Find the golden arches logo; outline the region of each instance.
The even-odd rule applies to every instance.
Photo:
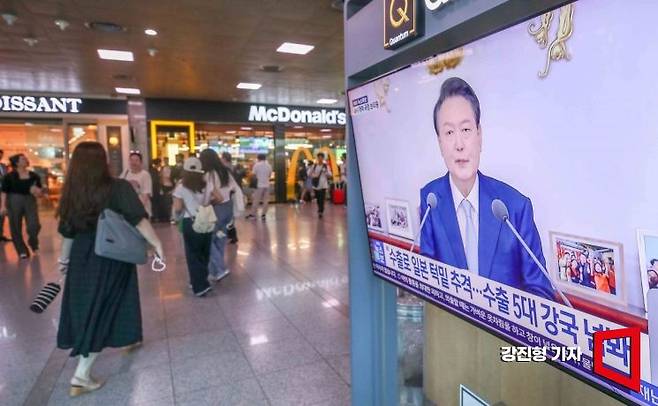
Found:
[[[399,27],[406,22],[410,21],[408,13],[409,0],[404,0],[404,8],[400,7],[397,7],[396,11],[400,19],[395,19],[394,12],[394,7],[396,3],[396,0],[391,0],[389,10],[389,18],[391,25],[395,28]]]

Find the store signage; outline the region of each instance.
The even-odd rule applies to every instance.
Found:
[[[384,21],[384,48],[389,49],[394,49],[408,42],[421,35],[418,28],[417,0],[385,0]]]
[[[306,110],[291,108],[282,106],[274,107],[251,105],[249,112],[249,121],[280,123],[287,123],[289,122],[296,123],[328,125],[345,125],[346,121],[346,113],[336,109]]]
[[[449,0],[425,0],[425,4],[428,10],[433,11],[437,9],[443,5],[449,2]]]
[[[83,101],[81,98],[61,97],[22,96],[14,95],[0,95],[0,111],[5,112],[32,112],[55,113],[79,113],[81,105]]]

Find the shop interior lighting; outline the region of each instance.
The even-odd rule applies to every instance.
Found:
[[[334,104],[338,102],[339,101],[335,99],[324,98],[317,100],[316,104],[326,104],[324,105]]]
[[[250,83],[242,82],[235,86],[239,89],[256,90],[257,90],[261,88],[262,86],[262,84],[258,83]]]
[[[157,36],[158,34],[158,32],[154,29],[149,28],[145,29],[144,33],[149,36]]]
[[[235,134],[238,132],[234,130],[230,130],[232,131],[226,131],[226,134]]]
[[[98,49],[97,51],[100,58],[105,60],[128,61],[132,62],[134,59],[133,53],[130,51],[113,50],[105,49]]]
[[[122,94],[137,95],[141,94],[141,93],[140,89],[134,88],[128,88],[120,87],[116,87],[115,90],[118,93]]]
[[[245,131],[249,131],[254,129],[251,127],[241,127],[240,129]]]
[[[324,132],[331,132],[331,129],[322,129],[319,131]]]
[[[314,49],[313,45],[300,44],[287,42],[285,42],[277,48],[277,52],[304,55],[308,54],[310,51]]]

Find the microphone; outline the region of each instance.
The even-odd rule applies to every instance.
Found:
[[[535,255],[509,220],[509,212],[505,203],[498,199],[492,201],[491,209],[494,215],[497,219],[507,224],[510,229],[520,243],[531,257],[540,270],[548,280],[554,290],[557,291],[564,303],[573,308],[570,302],[558,287],[556,287],[551,278],[548,272]]]
[[[437,206],[438,202],[437,196],[433,192],[429,192],[426,198],[426,209],[418,230],[409,251],[413,252],[416,242],[420,235],[423,226],[429,214],[430,209],[434,209]]]

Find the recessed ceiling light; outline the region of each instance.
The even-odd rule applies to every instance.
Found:
[[[115,50],[103,49],[98,49],[97,51],[100,58],[106,60],[129,61],[134,61],[134,57],[132,52],[128,51]]]
[[[302,129],[305,127],[298,125],[297,125],[292,128],[298,129]]]
[[[144,33],[147,35],[152,36],[157,36],[158,34],[158,32],[156,30],[148,28],[149,29],[145,29]]]
[[[232,130],[230,131],[226,131],[226,134],[235,134],[238,132],[236,131]]]
[[[333,130],[329,129],[322,129],[319,131],[324,132],[330,132]]]
[[[257,90],[261,88],[262,86],[262,84],[256,83],[248,83],[242,82],[235,86],[239,89]]]
[[[333,104],[337,103],[338,100],[334,99],[323,98],[316,101],[317,104]]]
[[[112,22],[92,21],[94,22],[89,22],[85,24],[89,29],[100,32],[109,33],[114,33],[125,32],[126,28],[118,24]]]
[[[333,137],[330,135],[323,135],[322,138],[325,139],[329,139]]]
[[[254,129],[251,127],[243,127],[239,128],[242,130],[249,131]]]
[[[315,48],[313,45],[298,44],[296,43],[285,42],[277,48],[277,52],[304,55],[308,53]]]
[[[141,94],[141,93],[140,89],[134,88],[115,87],[115,91],[118,93],[125,94],[137,95]]]

